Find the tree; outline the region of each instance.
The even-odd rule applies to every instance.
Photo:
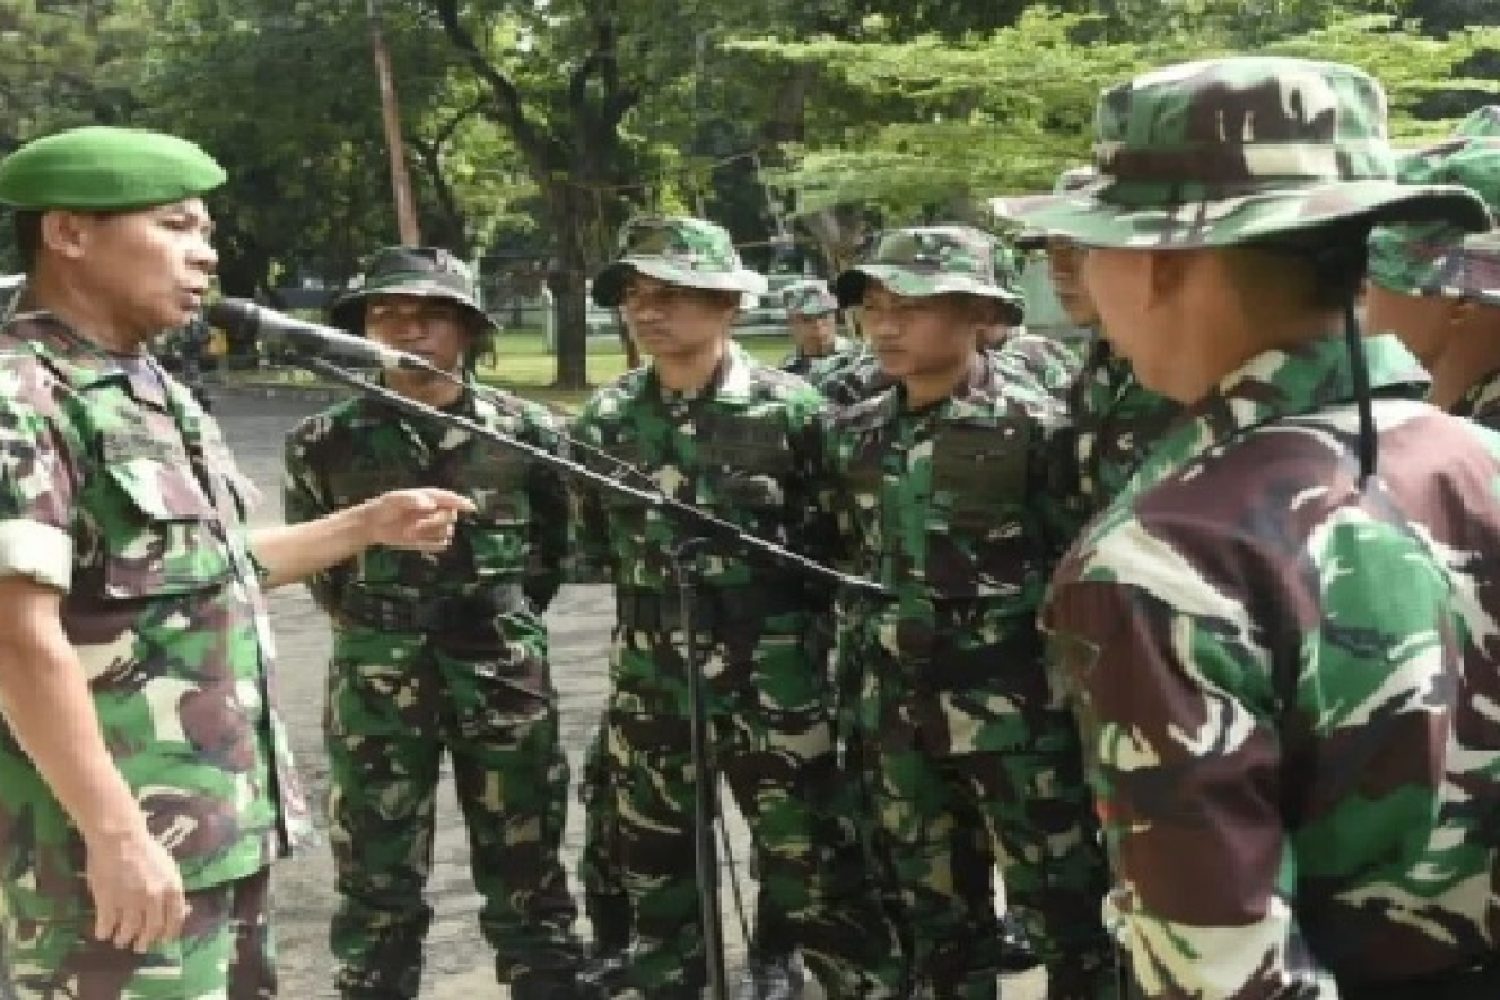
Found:
[[[575,388],[586,385],[586,281],[625,210],[636,182],[637,159],[620,126],[642,97],[639,83],[622,72],[623,0],[575,4],[550,4],[544,9],[502,4],[461,4],[459,0],[426,0],[449,41],[484,89],[483,114],[507,131],[541,195],[552,242],[554,263],[548,280],[557,303],[558,386]]]
[[[1414,142],[1447,126],[1417,118],[1425,95],[1457,86],[1494,88],[1483,80],[1455,78],[1455,68],[1497,42],[1493,32],[1475,29],[1442,38],[1427,38],[1389,16],[1351,16],[1331,0],[1263,0],[1259,5],[1203,0],[1194,3],[1116,0],[1105,15],[1083,16],[1037,7],[1024,11],[1012,27],[956,41],[932,35],[903,40],[879,39],[876,25],[859,41],[825,38],[792,42],[766,40],[738,43],[735,50],[762,64],[814,67],[822,101],[808,109],[804,142],[788,148],[793,165],[776,179],[794,192],[798,214],[807,217],[845,206],[875,206],[885,217],[902,222],[974,216],[974,202],[984,194],[1049,189],[1058,170],[1086,160],[1094,104],[1100,87],[1164,62],[1249,50],[1337,59],[1363,66],[1382,79],[1393,94],[1393,124],[1400,140]]]

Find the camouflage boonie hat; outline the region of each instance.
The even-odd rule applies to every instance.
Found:
[[[828,315],[837,311],[839,307],[838,301],[828,287],[826,282],[819,280],[807,280],[793,283],[785,287],[782,291],[783,304],[789,317],[793,316],[814,318]]]
[[[429,247],[392,246],[378,250],[367,259],[363,273],[355,279],[353,287],[330,307],[329,316],[335,325],[355,333],[363,332],[365,299],[377,294],[446,299],[463,306],[491,332],[498,331],[498,326],[479,305],[471,272],[467,264],[445,249]]]
[[[863,261],[838,276],[833,287],[841,307],[859,305],[872,278],[895,294],[915,298],[957,293],[978,296],[1000,302],[1008,324],[1017,325],[1024,319],[1024,298],[1009,283],[1012,269],[1005,267],[1004,248],[993,236],[967,226],[936,226],[889,230],[878,233]]]
[[[1454,268],[1448,257],[1459,250],[1466,236],[1463,230],[1443,221],[1417,224],[1401,224],[1379,227],[1372,232],[1369,242],[1368,278],[1382,287],[1411,296],[1436,295],[1443,284],[1442,276]],[[1483,199],[1493,213],[1500,209],[1500,138],[1458,136],[1438,144],[1403,155],[1398,162],[1398,178],[1408,184],[1451,184],[1464,186]]]
[[[1405,222],[1445,220],[1471,230],[1486,229],[1489,215],[1478,198],[1461,187],[1398,185],[1386,132],[1386,99],[1378,83],[1363,71],[1342,64],[1278,57],[1235,57],[1168,66],[1106,90],[1097,104],[1095,158],[1099,183],[1071,194],[1015,200],[1009,204],[1014,215],[1036,228],[1059,232],[1086,245],[1125,248],[1170,248],[1231,246],[1304,231],[1340,221]]]
[[[1489,306],[1500,307],[1500,232],[1492,232],[1470,237],[1461,244],[1453,248],[1443,257],[1431,278],[1431,284],[1421,293],[1476,302]]]
[[[1464,118],[1456,129],[1455,134],[1459,136],[1500,138],[1500,105],[1486,105],[1477,109]]]
[[[1054,184],[1053,194],[1062,194],[1083,189],[1096,182],[1099,176],[1093,165],[1083,165],[1067,169],[1060,173]],[[1044,248],[1049,234],[1044,230],[1033,228],[1025,228],[1016,236],[1014,242],[1017,250],[1030,251]],[[1014,217],[1009,205],[1012,199],[995,198],[990,201],[991,212],[998,219],[1008,219]]]
[[[638,272],[668,283],[688,287],[763,295],[768,289],[764,276],[744,268],[728,232],[716,224],[696,218],[647,216],[630,220],[621,231],[617,260],[604,268],[593,280],[592,296],[597,306],[615,308],[621,301],[626,281],[631,273]]]

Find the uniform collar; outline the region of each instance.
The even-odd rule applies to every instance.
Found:
[[[920,415],[941,414],[944,419],[962,421],[970,417],[992,416],[994,397],[992,359],[987,351],[975,351],[971,357],[965,377],[947,398],[940,400],[921,410]],[[878,425],[893,422],[907,412],[904,407],[905,385],[898,384],[885,390],[875,398],[878,402],[872,404],[871,420]]]
[[[366,396],[360,397],[356,420],[373,425],[401,419],[412,419],[413,415],[394,404],[375,397]],[[476,382],[470,372],[463,375],[464,389],[457,401],[439,409],[447,412],[472,419],[477,415],[476,402]]]
[[[641,383],[640,394],[665,400],[684,400],[711,399],[721,401],[746,402],[750,400],[753,386],[751,357],[733,340],[727,343],[723,354],[707,384],[695,393],[673,393],[661,386],[654,363],[647,367],[646,376]]]
[[[77,391],[85,391],[105,383],[116,382],[128,385],[133,398],[163,410],[168,408],[164,377],[153,358],[144,350],[138,355],[121,355],[109,352],[90,341],[53,314],[41,311],[17,314],[5,331],[5,339],[22,343],[38,357],[52,363],[62,381]]]
[[[1271,422],[1354,402],[1356,397],[1350,356],[1345,340],[1335,333],[1289,349],[1264,352],[1225,377],[1211,394],[1186,410],[1183,417],[1162,439],[1141,474],[1153,481],[1193,456]],[[1431,380],[1411,354],[1391,335],[1377,335],[1363,340],[1372,394],[1378,398],[1423,399]]]
[[[1450,411],[1454,415],[1469,418],[1483,416],[1488,417],[1500,411],[1500,370],[1492,372],[1478,380],[1466,390]]]

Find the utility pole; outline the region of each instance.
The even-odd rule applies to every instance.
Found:
[[[407,245],[420,245],[420,235],[404,153],[404,144],[401,133],[399,108],[388,51],[384,41],[378,0],[366,0],[371,46],[381,98],[384,131],[390,164],[392,184],[400,241]]]

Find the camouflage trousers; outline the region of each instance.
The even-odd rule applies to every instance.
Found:
[[[1002,956],[987,879],[975,885],[976,867],[954,849],[972,836],[975,817],[981,822],[1001,869],[1007,902],[1047,967],[1050,1000],[1105,1000],[1114,996],[1111,950],[1102,926],[1100,908],[1106,885],[1104,861],[1090,824],[1079,822],[1089,804],[1072,772],[1072,758],[1020,751],[935,755],[920,747],[902,750],[883,747],[875,753],[870,778],[876,827],[875,845],[896,882],[897,921],[909,946],[914,977],[937,997],[982,1000],[992,996]]]
[[[422,965],[422,945],[433,915],[422,894],[432,866],[436,792],[443,753],[451,755],[455,789],[468,831],[471,873],[483,903],[479,916],[480,930],[495,952],[497,981],[512,982],[531,972],[569,974],[577,967],[581,950],[571,929],[577,915],[560,858],[569,773],[559,742],[558,715],[544,652],[516,644],[495,659],[461,659],[435,651],[421,641],[365,632],[340,634],[331,673],[326,736],[331,772],[329,820],[340,902],[331,924],[330,945],[341,966],[335,981],[346,998],[416,998]]]
[[[862,860],[847,783],[840,779],[824,682],[789,638],[773,651],[764,643],[756,655],[755,684],[713,689],[709,700],[711,765],[726,781],[750,830],[770,926],[761,926],[762,936],[784,934],[786,939],[765,942],[772,954],[799,947],[807,964],[832,999],[896,997],[901,969],[894,936]],[[605,741],[613,786],[613,811],[618,820],[621,868],[635,923],[627,974],[636,996],[658,999],[694,995],[707,979],[695,865],[693,806],[696,775],[690,756],[690,722],[678,689],[666,683],[653,694],[636,683],[618,684],[622,659],[633,681],[644,673],[643,656],[652,656],[663,673],[681,677],[681,658],[661,636],[627,630],[616,652],[616,684],[611,694]]]
[[[6,937],[5,928],[6,924],[5,917],[6,911],[3,894],[0,894],[0,1000],[16,1000],[12,985],[12,980],[7,953]]]
[[[585,907],[593,928],[595,941],[607,946],[624,947],[630,936],[629,908],[620,860],[619,825],[604,746],[608,715],[600,721],[586,751],[583,779],[580,783],[579,794],[584,807],[585,822],[584,839],[578,866],[578,877],[585,894]]]
[[[631,933],[630,907],[621,864],[619,826],[604,747],[606,721],[602,721],[586,751],[584,780],[580,785],[580,797],[585,807],[585,834],[578,867],[578,876],[585,894],[585,909],[593,929],[595,944],[608,949],[626,947]],[[785,927],[778,908],[769,893],[758,895],[751,939],[746,946],[754,954],[767,958],[789,953],[793,934]],[[759,856],[753,853],[750,862],[750,875],[759,881],[761,867]],[[987,838],[982,846],[988,857]]]
[[[8,940],[14,1000],[260,1000],[276,996],[277,991],[268,903],[269,869],[263,869],[252,876],[187,894],[188,912],[180,937],[143,954],[94,939],[92,914],[52,923],[4,918],[0,938]],[[0,978],[0,998],[8,995]]]

